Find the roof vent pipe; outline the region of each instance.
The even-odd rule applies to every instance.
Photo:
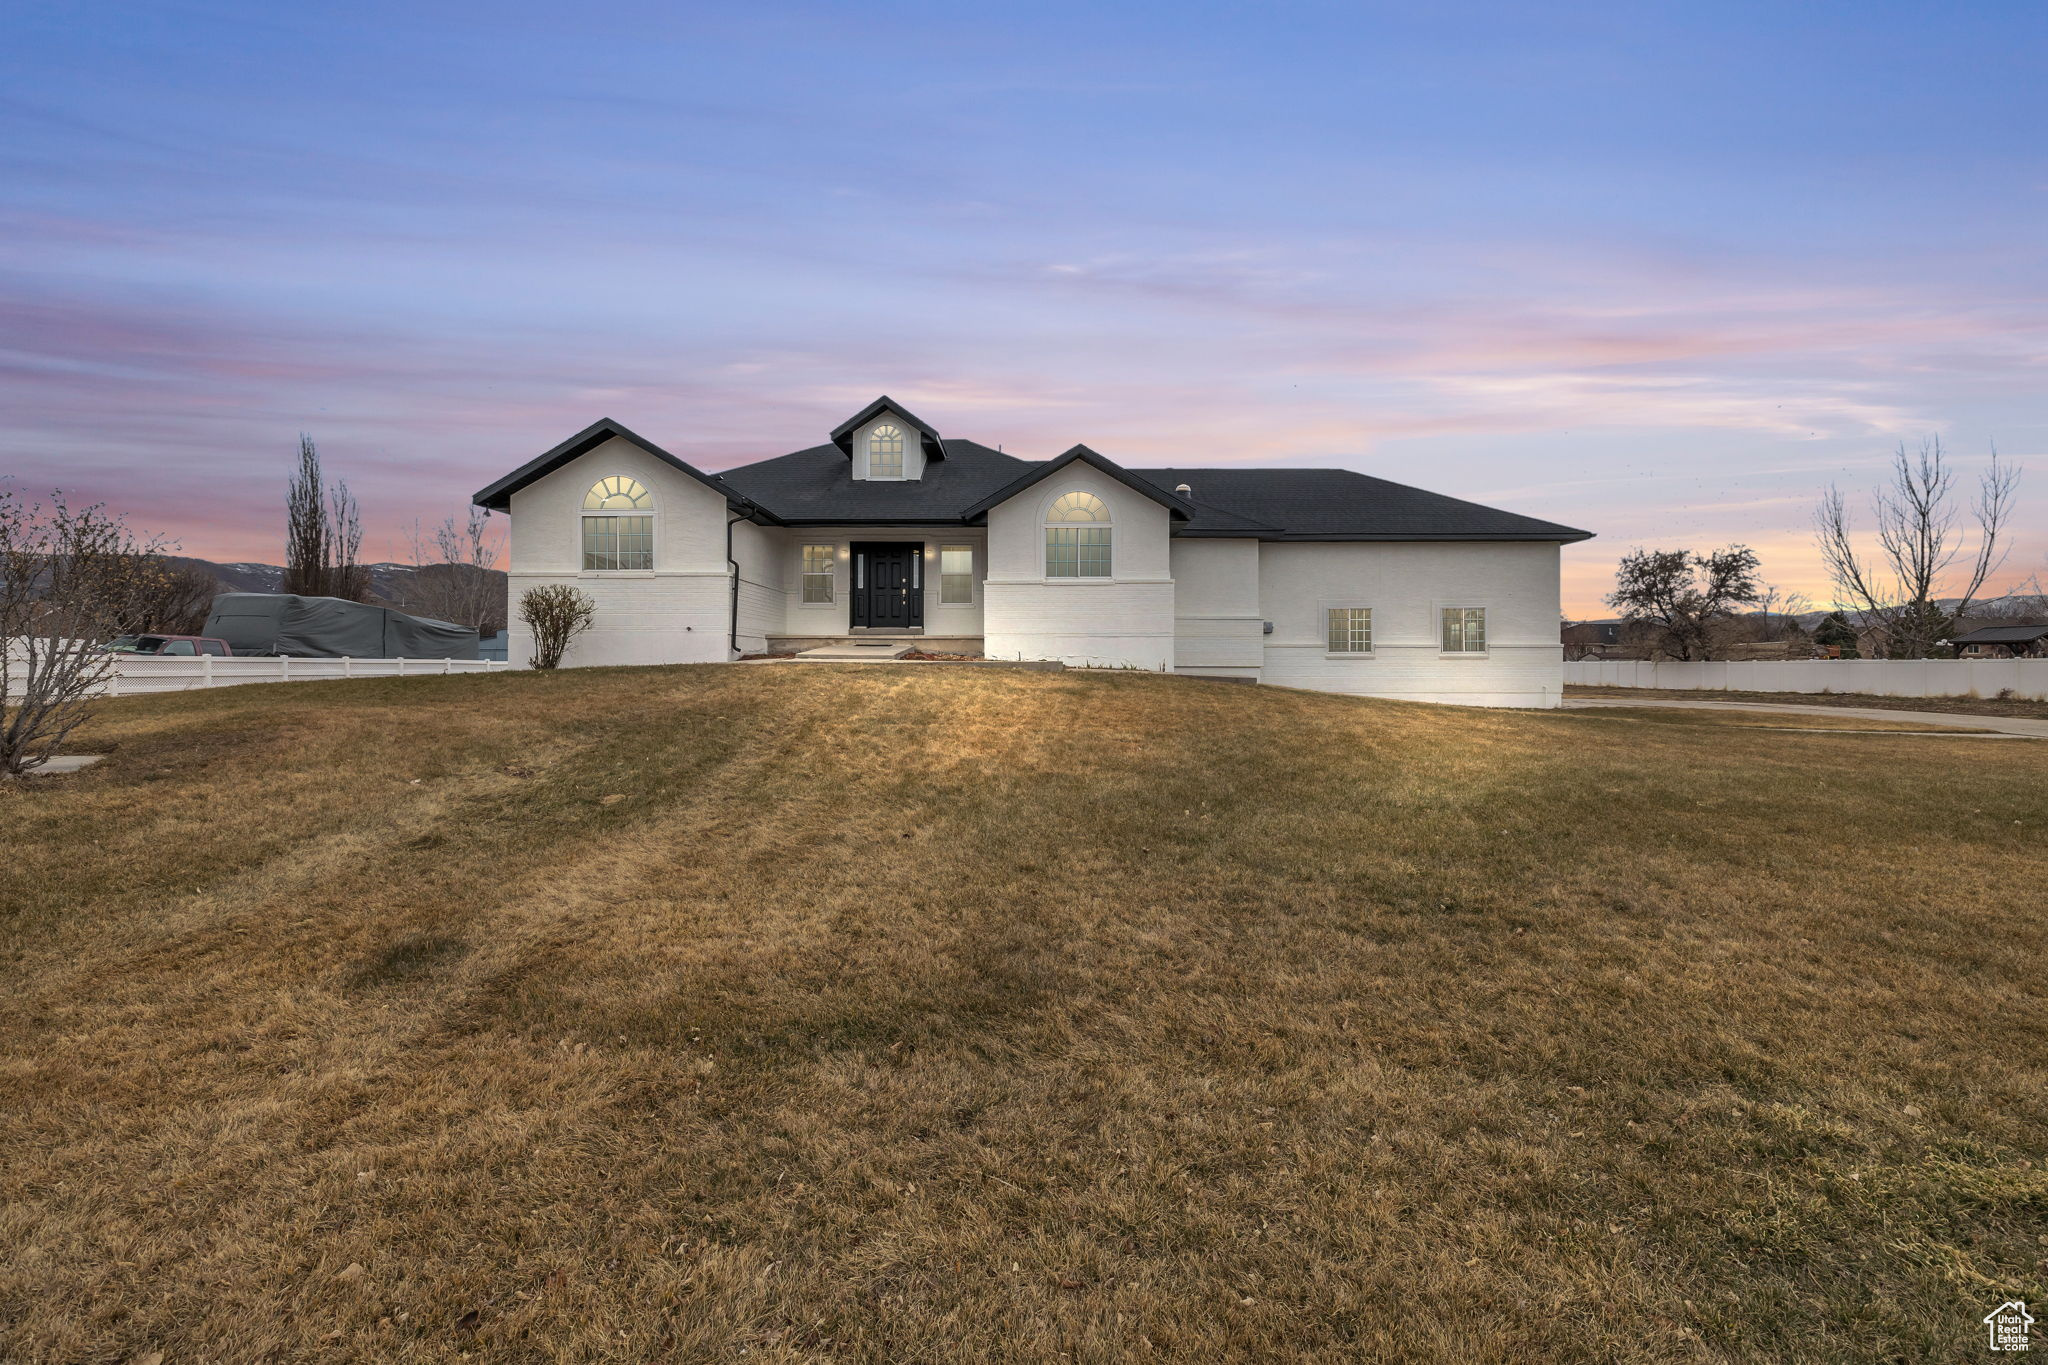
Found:
[[[1176,486],[1175,492],[1184,497],[1191,497],[1192,490],[1190,484],[1182,483]]]

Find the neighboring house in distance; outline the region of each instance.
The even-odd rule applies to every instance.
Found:
[[[927,647],[1021,659],[1232,678],[1339,692],[1480,705],[1555,706],[1560,696],[1559,548],[1590,533],[1339,469],[1127,468],[1079,444],[1056,458],[1034,462],[940,432],[885,396],[842,423],[824,444],[710,475],[612,421],[602,420],[477,493],[477,504],[511,514],[509,590],[513,599],[539,583],[571,583],[596,601],[595,626],[573,645],[567,662],[583,665],[706,662],[857,637],[917,639]],[[530,656],[531,642],[515,618],[509,647],[515,663]]]
[[[1889,657],[1889,632],[1880,625],[1860,625],[1855,628],[1856,648],[1858,656],[1865,659],[1884,659]]]
[[[1606,621],[1562,622],[1560,626],[1560,641],[1565,659],[1573,661],[1612,659],[1630,656],[1623,643],[1621,622],[1617,620]]]
[[[1958,658],[2048,657],[2048,625],[2013,625],[2009,626],[1988,626],[1955,636],[1949,642],[1956,650]]]

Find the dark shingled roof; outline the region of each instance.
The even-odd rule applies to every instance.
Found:
[[[473,495],[473,504],[497,511],[509,510],[511,495],[529,484],[615,437],[630,441],[659,459],[726,496],[734,510],[754,511],[720,480],[707,474],[609,418],[604,418]]]
[[[1122,466],[1080,445],[1051,461],[1027,461],[967,440],[945,439],[885,396],[834,431],[832,443],[708,475],[606,418],[476,494],[477,504],[503,511],[513,492],[616,435],[631,441],[690,476],[726,494],[731,505],[755,518],[797,525],[851,524],[956,525],[980,520],[989,508],[1079,460],[1165,504],[1174,514],[1173,535],[1316,541],[1501,541],[1572,542],[1589,539],[1590,533],[1341,469],[1139,468]],[[884,409],[918,430],[931,455],[920,479],[855,481],[846,455],[852,431]],[[1964,641],[2005,643],[1980,631]],[[1174,491],[1185,482],[1189,496]]]
[[[1196,504],[1216,508],[1276,529],[1256,532],[1257,538],[1273,540],[1438,540],[1575,542],[1591,538],[1591,533],[1341,469],[1222,468],[1218,469],[1134,468],[1129,472],[1168,489],[1186,483]],[[1176,530],[1179,535],[1246,535],[1222,523],[1198,519]]]
[[[836,444],[820,446],[724,471],[719,477],[740,494],[766,508],[778,520],[794,524],[904,522],[961,523],[965,509],[1036,467],[1034,462],[1024,461],[970,441],[945,439],[945,460],[927,464],[920,480],[854,480],[850,464]]]
[[[1956,645],[1983,644],[2028,644],[2048,637],[2048,625],[2013,625],[1981,628],[1952,638],[1949,643]]]
[[[978,520],[994,507],[1075,463],[1083,463],[1166,507],[1173,517],[1186,521],[1193,511],[1190,505],[1178,495],[1141,478],[1084,445],[1078,444],[1052,460],[1030,464],[1018,479],[992,492],[964,511],[967,519]]]

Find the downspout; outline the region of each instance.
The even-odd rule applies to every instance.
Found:
[[[745,514],[738,517],[729,516],[726,523],[725,535],[730,586],[729,619],[729,647],[732,657],[737,658],[740,652],[737,640],[737,621],[740,585],[740,572],[733,550],[733,526],[738,521],[748,519]]]

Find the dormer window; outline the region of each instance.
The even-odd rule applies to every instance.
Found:
[[[900,479],[904,477],[904,439],[901,430],[894,425],[884,424],[874,428],[868,438],[868,477],[872,479]]]
[[[832,430],[831,442],[849,461],[851,477],[856,480],[897,481],[922,481],[931,465],[946,458],[944,443],[936,431],[884,395]]]

